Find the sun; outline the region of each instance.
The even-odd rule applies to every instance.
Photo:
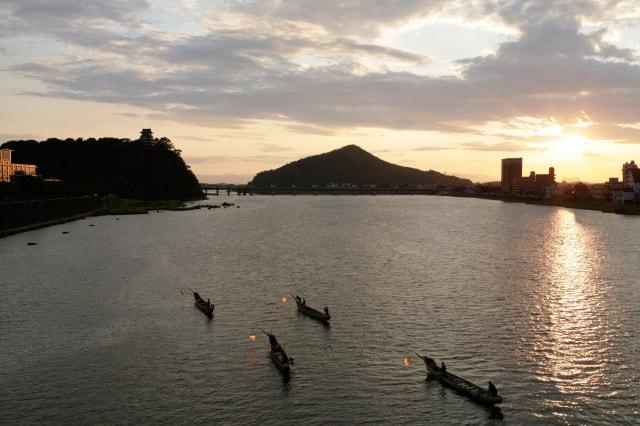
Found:
[[[568,135],[552,141],[547,145],[547,151],[550,155],[564,159],[573,159],[582,156],[587,147],[587,140],[581,136],[577,135]]]

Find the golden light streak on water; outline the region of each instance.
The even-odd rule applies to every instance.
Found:
[[[403,359],[403,364],[404,366],[408,366],[411,365],[412,361],[410,357],[406,356]]]
[[[288,302],[288,298],[287,296],[283,296],[281,299],[282,303],[286,303]]]
[[[256,335],[251,335],[250,334],[249,339],[251,342],[255,342],[256,340]]]
[[[607,386],[606,367],[604,360],[609,358],[609,346],[606,334],[609,326],[607,322],[610,304],[604,284],[599,279],[600,262],[603,255],[599,250],[597,238],[594,232],[577,221],[575,212],[563,209],[557,211],[548,234],[545,265],[547,270],[542,273],[543,280],[542,297],[537,301],[545,305],[538,308],[543,314],[539,320],[538,329],[534,335],[537,340],[536,345],[544,356],[543,363],[547,370],[545,380],[551,380],[558,391],[565,394],[594,393]]]

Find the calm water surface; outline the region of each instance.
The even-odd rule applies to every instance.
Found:
[[[636,424],[640,422],[640,218],[566,209],[480,200],[414,196],[217,197],[238,202],[242,208],[155,213],[142,216],[92,218],[0,239],[0,423],[100,424],[111,423],[207,424],[540,424]],[[414,350],[445,360],[449,370],[483,385],[492,379],[503,396],[503,420],[492,419],[489,411],[425,378],[424,367]],[[267,354],[267,340],[260,330],[273,330],[296,363],[291,381],[285,385]],[[283,295],[302,294],[311,306],[329,305],[333,318],[330,329],[297,313],[294,302],[282,303]],[[211,322],[193,307],[189,286],[216,302],[215,318]],[[403,365],[404,356],[410,356],[413,364]]]

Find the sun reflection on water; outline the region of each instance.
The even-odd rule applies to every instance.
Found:
[[[540,380],[551,381],[557,391],[587,396],[597,394],[607,387],[606,363],[609,358],[610,344],[607,335],[611,305],[606,287],[599,278],[599,272],[602,253],[598,245],[597,235],[578,223],[574,212],[560,208],[553,219],[546,243],[538,297],[535,309],[539,314],[534,325],[534,351],[540,366]]]

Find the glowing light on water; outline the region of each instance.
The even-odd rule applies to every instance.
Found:
[[[599,277],[600,263],[603,256],[598,241],[598,235],[587,226],[580,223],[575,212],[562,209],[555,214],[544,251],[546,263],[540,284],[539,298],[535,305],[541,319],[534,326],[534,341],[536,350],[545,354],[542,364],[543,377],[552,382],[558,391],[569,394],[596,392],[609,386],[610,380],[606,373],[606,364],[602,361],[611,357],[609,343],[603,331],[613,327],[609,322],[612,306],[605,282]]]
[[[249,339],[251,342],[255,342],[256,340],[256,335],[251,335],[250,334]]]
[[[410,357],[406,356],[403,359],[403,365],[406,366],[411,365],[412,362]]]
[[[283,303],[287,303],[288,302],[288,298],[287,296],[283,296],[281,300],[282,300]]]

